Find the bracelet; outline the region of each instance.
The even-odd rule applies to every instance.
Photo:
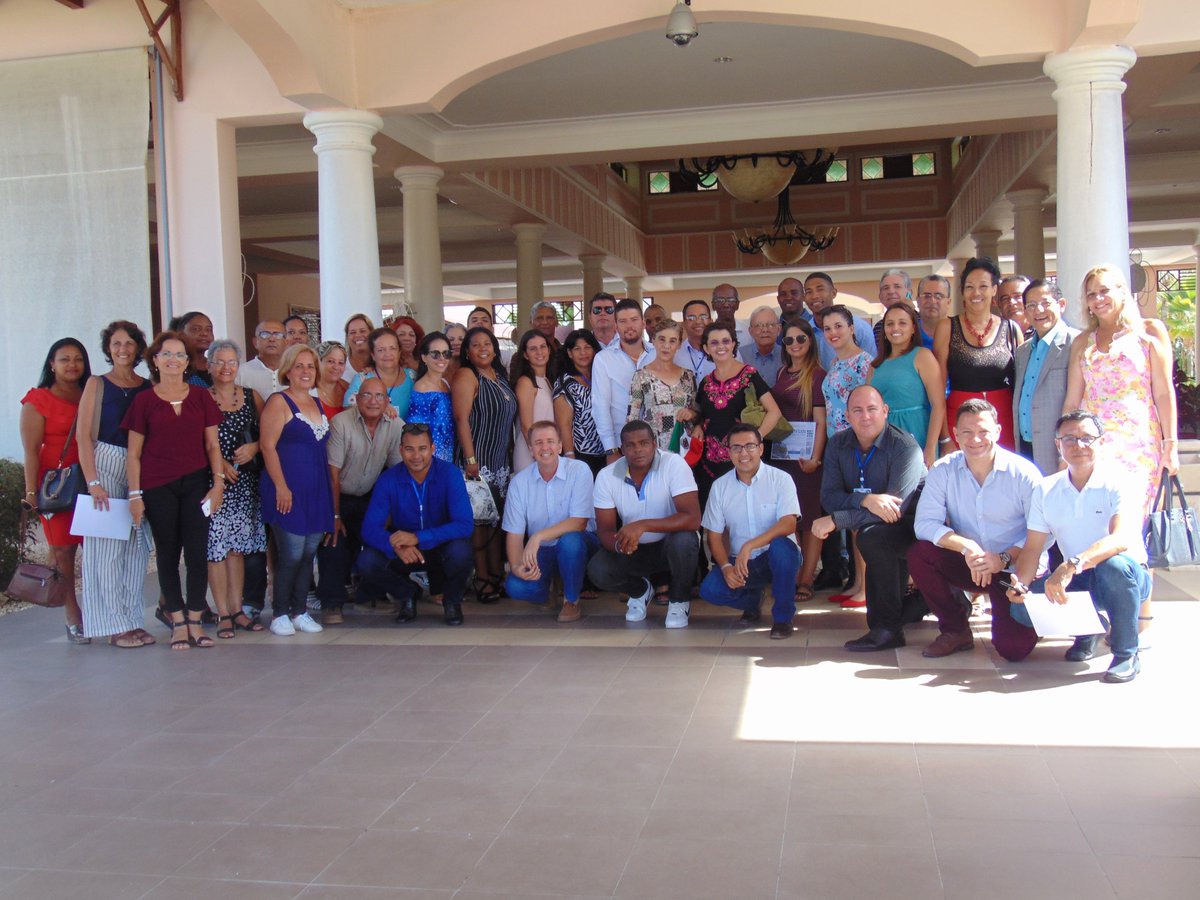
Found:
[[[569,458],[574,458],[576,455],[575,451],[567,451],[563,454]]]
[[[733,567],[734,564],[730,562],[725,562],[727,563],[722,564],[720,568],[723,570],[724,569],[729,567]]]
[[[946,437],[939,439],[939,445],[943,445],[946,444],[951,443],[952,439],[949,437]]]
[[[33,490],[29,490],[25,492],[25,496],[36,496],[37,491]]]
[[[87,487],[101,486],[101,481],[98,479],[90,481],[87,482]]]
[[[143,491],[139,489],[137,490],[131,490],[127,492],[128,499],[132,499],[139,498],[143,496]]]
[[[466,465],[477,465],[477,458],[473,455],[465,458]]]
[[[335,514],[333,517],[334,520],[340,520],[342,516]]]

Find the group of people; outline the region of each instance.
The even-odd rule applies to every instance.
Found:
[[[879,283],[883,315],[876,328],[839,303],[833,279],[821,272],[780,282],[777,309],[759,308],[741,334],[736,288],[718,284],[711,301],[689,300],[677,322],[663,309],[601,292],[589,301],[589,329],[562,329],[553,303],[538,303],[509,360],[502,353],[489,309],[475,308],[463,324],[427,334],[407,316],[378,329],[361,314],[345,324],[345,341],[311,345],[303,318],[258,323],[248,363],[233,341],[215,340],[208,317],[190,312],[149,343],[133,322],[114,322],[100,335],[111,372],[92,378],[85,347],[69,337],[51,347],[39,386],[25,397],[22,421],[28,490],[63,451],[79,458],[95,505],[126,498],[136,527],[130,541],[85,539],[83,604],[67,600],[67,628],[72,641],[104,636],[123,648],[155,641],[141,626],[141,590],[152,533],[157,552],[162,618],[177,649],[213,645],[203,628],[206,588],[214,591],[219,639],[259,629],[270,547],[274,634],[322,629],[305,607],[316,559],[322,623],[339,624],[354,572],[359,603],[391,595],[404,622],[416,618],[416,596],[426,589],[448,624],[459,624],[469,576],[480,603],[512,598],[545,603],[560,584],[562,622],[577,621],[590,590],[626,593],[628,621],[642,621],[652,600],[666,605],[666,627],[686,627],[693,597],[741,609],[743,622],[758,622],[763,588],[773,589],[771,638],[789,636],[797,605],[827,587],[844,607],[866,607],[869,631],[846,648],[869,651],[904,645],[903,626],[934,611],[942,630],[925,655],[942,656],[971,647],[969,594],[991,597],[994,645],[1009,660],[1026,656],[1037,639],[1021,606],[1048,542],[1062,549],[1044,591],[1054,600],[1083,583],[1111,619],[1114,681],[1136,675],[1139,627],[1150,621],[1150,582],[1138,534],[1163,469],[1178,469],[1170,344],[1159,321],[1142,319],[1120,271],[1098,266],[1083,282],[1088,328],[1078,333],[1061,318],[1066,304],[1054,282],[1002,276],[990,258],[970,259],[961,273],[962,312],[950,316],[951,285],[941,275],[921,278],[914,298],[908,273],[889,269]],[[68,515],[44,518],[57,566],[74,566]],[[1063,513],[1103,487],[1110,519]],[[1067,656],[1086,660],[1097,650],[1095,636],[1082,636]],[[144,358],[150,380],[133,371]]]

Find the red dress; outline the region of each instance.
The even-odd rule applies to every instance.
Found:
[[[21,402],[31,404],[45,420],[43,441],[39,451],[38,484],[47,470],[59,467],[59,460],[78,409],[78,404],[59,399],[49,388],[35,388],[28,391]],[[82,545],[82,538],[70,534],[73,511],[57,512],[51,517],[42,516],[41,520],[47,543],[51,546]],[[78,444],[73,439],[61,464],[67,466],[79,462]]]

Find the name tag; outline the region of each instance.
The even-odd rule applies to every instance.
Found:
[[[857,488],[854,488],[852,492],[856,494],[868,495],[872,493],[872,489],[865,487],[861,487]]]

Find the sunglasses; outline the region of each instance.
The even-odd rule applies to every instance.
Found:
[[[593,305],[591,309],[592,314],[596,315],[603,314],[609,315],[613,314],[615,310],[615,306]]]
[[[806,335],[802,335],[798,336],[788,336],[783,339],[783,345],[790,346],[794,344],[798,344],[802,345],[808,343],[809,339]]]
[[[430,350],[425,354],[433,359],[440,360],[448,360],[452,358],[452,351],[446,350]]]

